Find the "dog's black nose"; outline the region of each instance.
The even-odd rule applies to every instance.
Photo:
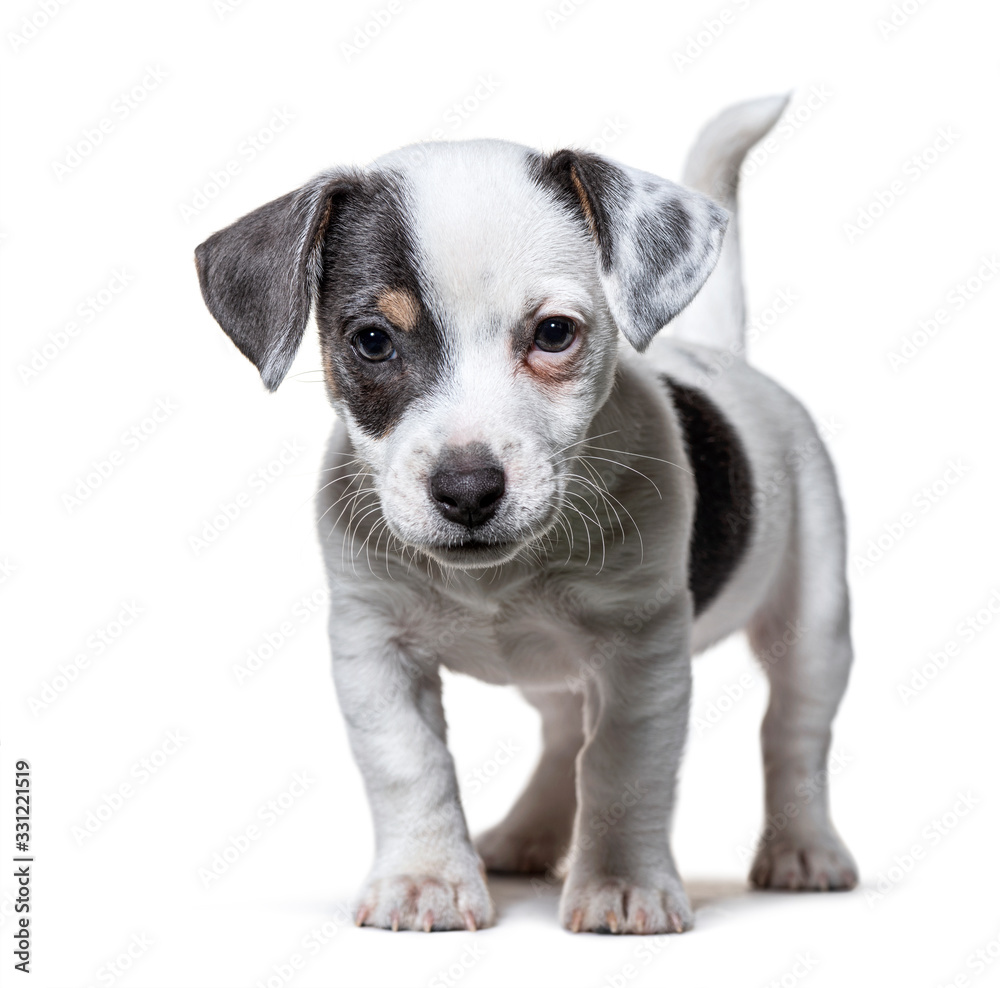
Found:
[[[473,528],[483,524],[493,516],[505,491],[505,479],[503,469],[490,465],[461,469],[450,466],[439,469],[430,478],[430,492],[439,511],[446,519]]]

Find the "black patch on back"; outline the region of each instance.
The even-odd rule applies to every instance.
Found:
[[[345,402],[361,429],[376,439],[390,432],[415,397],[434,391],[445,365],[445,340],[440,327],[423,301],[414,241],[406,219],[405,191],[399,179],[387,172],[366,175],[354,186],[335,196],[332,218],[324,240],[317,315],[324,361],[331,374],[333,396]],[[403,289],[418,301],[419,315],[416,326],[407,332],[393,326],[378,308],[378,298],[385,289]],[[373,327],[391,334],[399,357],[378,363],[367,362],[355,353],[350,341],[357,332]]]
[[[680,383],[663,374],[661,379],[669,392],[682,427],[688,456],[695,474],[697,489],[696,509],[689,556],[689,585],[694,598],[695,614],[699,614],[714,600],[734,571],[746,551],[754,527],[753,482],[750,464],[739,436],[717,407],[701,390]]]

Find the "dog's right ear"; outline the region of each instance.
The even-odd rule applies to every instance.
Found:
[[[281,197],[249,213],[226,228],[212,235],[196,249],[195,256],[202,293],[207,307],[241,352],[256,365],[267,388],[273,392],[285,377],[301,341],[317,290],[321,271],[323,239],[331,221],[337,195],[356,186],[361,178],[355,173],[339,170],[322,174],[298,190]]]
[[[589,232],[598,250],[599,273],[612,317],[630,344],[640,352],[646,349],[658,331],[692,300],[712,271],[719,256],[728,219],[727,211],[703,194],[592,153],[565,149],[533,160],[533,175],[574,211]]]

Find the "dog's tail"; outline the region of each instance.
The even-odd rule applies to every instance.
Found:
[[[737,357],[743,354],[746,317],[739,242],[739,228],[737,196],[740,168],[747,153],[775,125],[790,99],[788,94],[746,101],[727,108],[704,127],[688,155],[683,176],[684,184],[708,195],[729,211],[730,219],[717,266],[693,301],[671,323],[673,337],[705,345],[730,349]]]

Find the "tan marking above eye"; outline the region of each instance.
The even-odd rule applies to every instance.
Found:
[[[401,330],[408,332],[415,328],[419,319],[419,303],[412,293],[405,289],[387,288],[382,291],[377,300],[377,306],[381,313]]]
[[[575,167],[571,165],[570,170],[570,178],[581,204],[584,215],[592,236],[596,240],[598,239],[595,219],[592,207],[588,196]]]

